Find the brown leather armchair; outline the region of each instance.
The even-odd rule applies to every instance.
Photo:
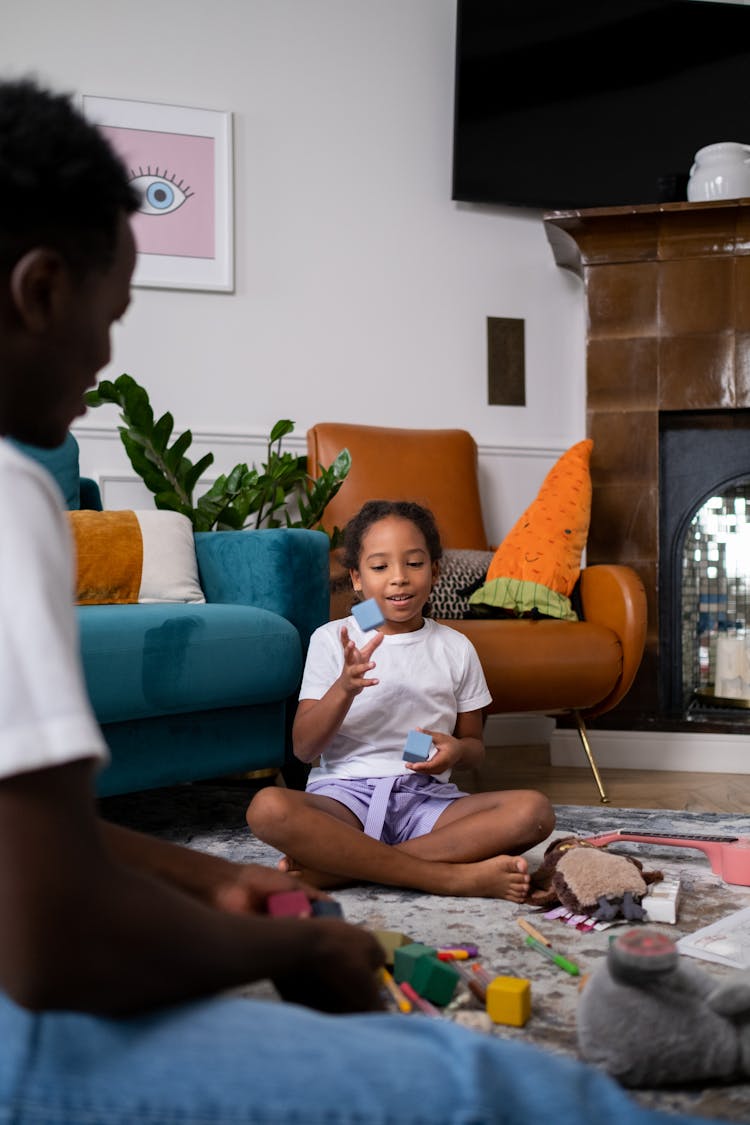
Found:
[[[473,619],[444,621],[469,637],[478,652],[493,699],[487,713],[519,713],[570,714],[574,720],[602,802],[608,801],[586,732],[585,721],[613,709],[630,688],[643,656],[646,632],[646,597],[642,582],[633,569],[620,565],[595,565],[582,569],[579,588],[583,619],[576,622],[546,619]],[[323,522],[327,531],[342,526],[369,499],[408,499],[427,505],[436,517],[444,549],[489,549],[479,499],[477,446],[469,432],[458,429],[421,430],[321,422],[307,432],[308,470],[315,477],[345,446],[351,452],[352,466],[345,483],[326,509]],[[332,606],[332,618],[344,615],[348,610],[339,603]]]

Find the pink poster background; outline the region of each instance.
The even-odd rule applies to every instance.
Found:
[[[167,213],[155,214],[135,213],[131,220],[139,253],[213,259],[215,254],[214,138],[208,137],[107,126],[99,126],[125,163],[132,181],[143,175],[157,176],[169,181],[176,192],[183,192],[187,197],[180,207]]]

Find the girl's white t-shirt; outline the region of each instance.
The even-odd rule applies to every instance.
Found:
[[[380,680],[377,685],[365,688],[356,696],[344,721],[321,757],[320,765],[311,771],[309,781],[333,777],[352,778],[375,778],[408,772],[402,756],[409,731],[418,727],[452,734],[458,714],[487,707],[492,700],[475,648],[462,633],[426,618],[421,629],[404,634],[386,635],[372,656],[376,666],[367,676]],[[321,625],[311,637],[299,699],[321,699],[344,667],[340,631],[345,624],[351,639],[361,648],[368,640],[353,616]],[[435,776],[440,780],[449,780],[450,770]]]

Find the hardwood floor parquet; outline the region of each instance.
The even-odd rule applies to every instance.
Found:
[[[630,808],[672,809],[685,811],[750,814],[750,774],[652,771],[625,769],[601,769],[600,773],[611,807]],[[485,763],[479,771],[461,771],[454,774],[455,783],[468,791],[514,788],[533,788],[544,792],[554,804],[590,806],[601,804],[591,772],[586,768],[563,767],[550,765],[548,748],[544,746],[489,747]]]

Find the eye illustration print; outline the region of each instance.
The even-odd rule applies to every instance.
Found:
[[[117,153],[133,190],[135,209],[129,220],[136,244],[137,256],[132,285],[142,287],[234,291],[233,164],[232,114],[227,112],[159,103],[82,95],[81,103],[86,116],[95,123]]]
[[[164,215],[174,212],[195,194],[181,180],[177,182],[177,177],[166,170],[162,173],[157,166],[153,171],[148,165],[145,170],[140,166],[137,172],[131,168],[130,183],[140,198],[139,212],[146,215]]]
[[[130,174],[130,181],[141,200],[138,209],[131,219],[139,255],[159,254],[192,259],[213,259],[216,253],[214,164],[215,158],[215,142],[211,137],[172,133],[154,130],[139,130],[103,125],[102,130],[122,157]]]

